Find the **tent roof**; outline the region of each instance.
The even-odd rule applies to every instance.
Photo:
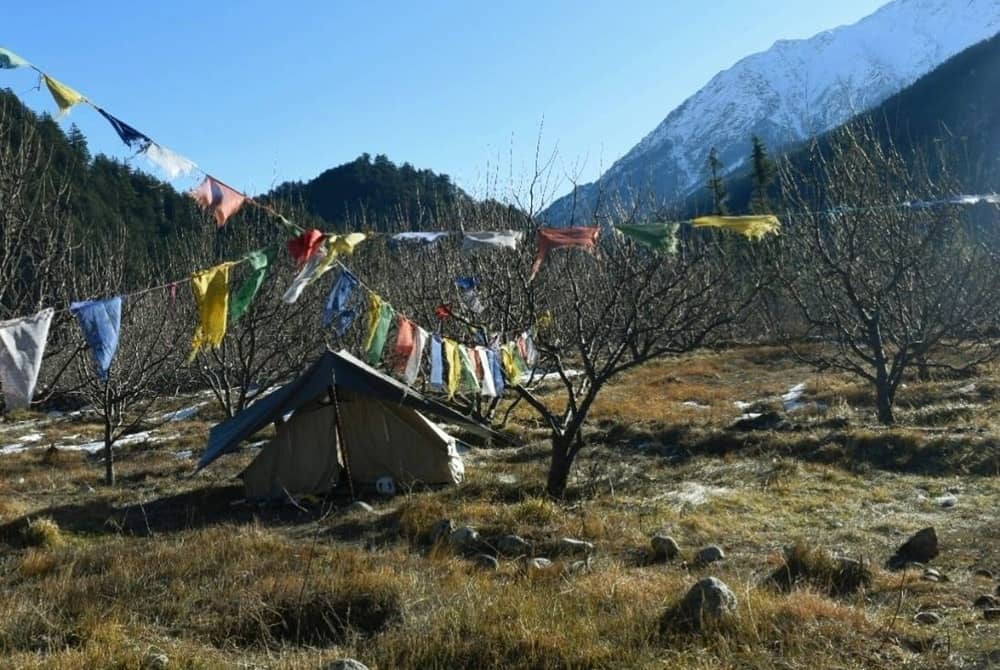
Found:
[[[208,445],[198,464],[198,469],[203,468],[222,455],[235,450],[241,442],[289,412],[324,396],[331,384],[387,402],[394,402],[450,423],[456,424],[480,436],[511,443],[511,438],[495,431],[475,420],[431,398],[372,368],[346,351],[327,351],[299,377],[254,403],[235,416],[213,427],[210,432]]]

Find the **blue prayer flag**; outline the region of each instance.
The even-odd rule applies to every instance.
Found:
[[[103,300],[77,302],[71,304],[70,311],[76,316],[84,335],[85,340],[92,351],[99,378],[105,383],[118,347],[120,333],[122,297],[115,297]]]
[[[359,284],[358,280],[348,269],[342,269],[338,277],[335,281],[325,301],[323,323],[324,328],[328,327],[337,319],[336,329],[339,335],[343,336],[352,323],[357,313],[348,307],[348,303],[352,294]]]

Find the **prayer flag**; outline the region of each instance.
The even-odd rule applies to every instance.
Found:
[[[30,404],[37,381],[54,310],[48,307],[33,316],[0,322],[0,380],[7,410],[27,408]]]
[[[443,238],[451,234],[447,232],[404,232],[395,234],[390,237],[390,245],[394,247],[399,246],[400,243],[416,243],[425,246],[430,246],[435,244]]]
[[[401,374],[405,368],[407,362],[413,350],[415,344],[414,337],[414,324],[408,319],[400,315],[398,319],[397,332],[397,338],[393,352],[392,369],[396,372]]]
[[[473,253],[486,250],[503,249],[516,249],[525,234],[520,231],[509,231],[496,231],[466,232],[463,239],[462,250],[467,253]]]
[[[150,142],[148,146],[141,152],[148,160],[165,173],[170,180],[174,180],[182,176],[186,176],[198,169],[194,162],[154,142]]]
[[[484,347],[476,347],[474,351],[478,363],[477,367],[481,370],[481,395],[485,397],[496,397],[497,393],[493,377],[493,369],[488,350]]]
[[[676,234],[679,227],[677,223],[653,223],[655,224],[631,225],[621,225],[615,226],[618,231],[639,243],[658,251],[670,254],[677,253],[677,239]]]
[[[8,49],[0,48],[0,69],[14,69],[20,67],[30,67],[30,64],[22,58]]]
[[[356,246],[366,239],[366,235],[362,233],[353,232],[355,233],[340,234],[330,235],[328,245],[331,250],[336,253],[342,253],[351,254]]]
[[[379,296],[372,292],[369,297],[368,330],[365,347],[369,364],[374,366],[381,360],[387,336],[394,314],[393,308]]]
[[[420,370],[422,356],[428,340],[429,335],[422,327],[414,326],[414,343],[405,367],[403,374],[404,380],[409,386],[415,382]]]
[[[444,390],[444,384],[442,340],[440,335],[435,333],[431,339],[431,372],[430,383],[432,387],[438,390]]]
[[[518,386],[524,370],[519,364],[519,357],[516,344],[512,343],[507,343],[501,347],[501,358],[503,370],[506,376],[507,381],[510,386]]]
[[[458,348],[461,365],[461,374],[463,387],[470,392],[480,393],[480,385],[478,377],[476,373],[476,366],[471,353],[465,345],[459,345]]]
[[[54,79],[48,75],[43,74],[42,77],[53,98],[60,110],[59,118],[67,115],[73,106],[87,100],[83,95],[66,85]]]
[[[773,215],[756,215],[754,216],[708,216],[696,218],[692,221],[693,227],[710,227],[723,229],[740,234],[751,240],[758,240],[769,234],[779,234],[781,225],[777,217]]]
[[[95,362],[99,379],[107,383],[109,371],[118,348],[120,333],[122,297],[114,297],[103,300],[75,302],[70,305],[70,310],[76,317],[84,335],[85,340],[90,348]]]
[[[451,307],[447,304],[439,304],[435,309],[435,315],[438,319],[442,320],[446,319],[452,315]]]
[[[455,282],[460,294],[461,301],[466,308],[476,314],[482,313],[485,309],[478,295],[477,290],[479,283],[478,279],[474,277],[458,277]]]
[[[449,399],[453,398],[458,389],[462,374],[461,358],[459,352],[459,345],[455,342],[445,337],[444,342],[444,348],[445,358],[448,367],[447,388]]]
[[[193,360],[197,353],[205,346],[214,347],[220,346],[226,333],[228,313],[229,285],[229,273],[233,262],[221,264],[194,274],[192,278],[192,287],[196,304],[198,308],[200,320],[193,339],[193,350],[189,360]]]
[[[299,266],[304,264],[317,253],[322,246],[324,236],[322,232],[314,228],[306,231],[299,236],[287,242],[288,251]]]
[[[189,193],[201,207],[204,210],[213,212],[218,227],[222,227],[230,216],[237,212],[246,200],[246,196],[225,184],[210,176],[206,176],[202,183]]]
[[[230,308],[230,318],[234,324],[246,313],[265,280],[269,267],[275,259],[276,250],[273,246],[266,249],[250,252],[245,258],[250,264],[251,272],[243,281],[234,294]]]
[[[496,394],[498,396],[502,395],[505,387],[504,382],[504,377],[500,360],[500,356],[496,349],[491,348],[487,352],[490,364],[490,368]]]
[[[146,151],[153,142],[150,138],[130,125],[116,118],[101,108],[96,107],[97,111],[110,123],[121,139],[129,148],[141,152]]]
[[[342,337],[353,322],[356,314],[348,305],[351,296],[359,284],[358,279],[348,270],[344,267],[332,286],[325,302],[324,308],[323,327],[327,328],[337,319],[336,331]]]
[[[571,228],[538,228],[537,239],[538,248],[532,270],[531,278],[535,277],[540,269],[549,250],[562,247],[574,247],[583,249],[592,253],[596,252],[598,238],[600,233],[600,227],[575,227]]]
[[[516,340],[518,350],[521,356],[528,366],[534,366],[537,362],[538,354],[529,332],[523,332]]]

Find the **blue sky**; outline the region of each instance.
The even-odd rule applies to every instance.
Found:
[[[127,2],[123,0],[38,1],[4,7],[0,42],[167,147],[196,161],[204,170],[254,194],[282,181],[308,178],[366,152],[450,174],[462,186],[482,196],[492,165],[501,165],[504,178],[527,171],[544,118],[543,147],[558,147],[564,168],[585,163],[581,177],[592,180],[718,71],[780,39],[799,38],[862,18],[884,3],[880,0],[840,0],[832,4],[792,0],[620,0],[515,0],[494,3],[479,0],[371,1]],[[62,124],[77,123],[89,138],[92,151],[127,156],[111,127],[91,109],[80,106]],[[36,78],[24,70],[0,71],[0,86],[12,88],[35,110],[54,110],[47,92],[31,90]]]

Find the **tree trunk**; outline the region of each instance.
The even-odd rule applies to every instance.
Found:
[[[111,486],[115,484],[114,461],[112,435],[112,427],[110,421],[106,420],[105,423],[104,440],[105,446],[105,460],[106,472],[105,479],[107,485]]]
[[[564,495],[575,454],[571,454],[570,449],[571,440],[564,436],[553,436],[552,441],[552,451],[546,487],[546,493],[553,498],[562,498]]]
[[[890,385],[887,380],[885,381],[880,380],[877,384],[877,399],[878,421],[884,425],[893,425],[895,422],[893,412],[893,393]]]

